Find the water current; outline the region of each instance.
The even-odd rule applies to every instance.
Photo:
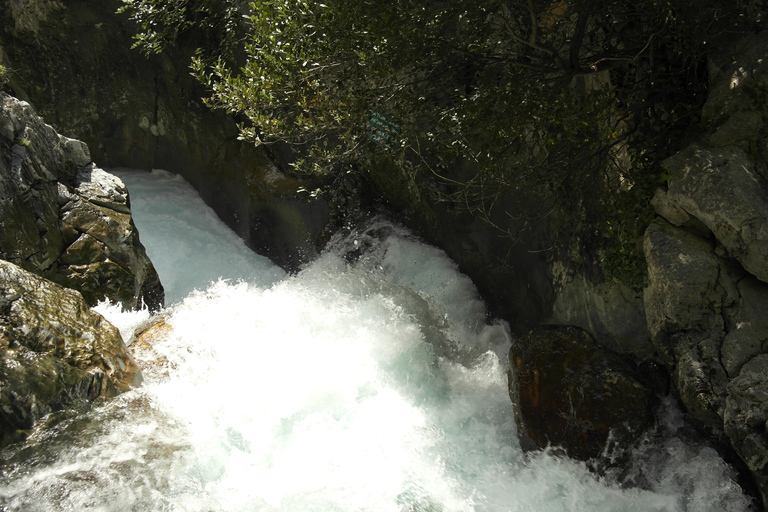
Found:
[[[712,449],[692,440],[674,407],[665,408],[665,426],[633,453],[628,472],[595,476],[585,465],[551,451],[525,454],[519,449],[506,380],[506,353],[512,341],[508,324],[486,319],[485,307],[472,283],[442,251],[422,243],[398,225],[379,217],[332,241],[326,252],[295,275],[287,275],[265,258],[254,254],[218,219],[184,180],[163,171],[141,172],[117,171],[129,188],[136,225],[167,290],[166,333],[154,346],[158,361],[144,367],[144,385],[102,405],[60,413],[55,427],[37,430],[25,445],[5,449],[0,484],[0,511],[389,511],[396,512],[477,511],[745,511],[751,504],[734,482],[734,472]],[[104,303],[96,308],[118,327],[129,345],[137,328],[149,320],[149,312],[126,312]]]

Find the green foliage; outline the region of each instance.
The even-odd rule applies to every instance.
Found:
[[[1,64],[0,65],[0,87],[4,86],[8,81],[8,71],[7,67]]]
[[[210,35],[211,29],[245,14],[228,44],[242,45],[244,65],[234,65],[217,44],[202,44],[191,66],[195,75],[211,91],[206,103],[239,116],[241,137],[260,145],[280,142],[292,145],[297,155],[295,169],[320,175],[366,169],[370,162],[386,160],[411,168],[420,186],[433,197],[489,221],[512,238],[556,211],[558,224],[552,228],[553,245],[565,245],[575,236],[606,247],[605,273],[611,278],[634,280],[637,241],[648,218],[650,196],[664,177],[658,171],[660,161],[678,149],[696,122],[705,91],[704,43],[724,30],[757,18],[760,0],[497,0],[479,2],[380,0],[263,0],[250,2],[247,8],[235,1],[189,0],[123,0],[124,8],[142,27],[136,43],[151,53],[192,31]],[[375,143],[379,129],[371,126],[371,114],[394,128],[383,145]],[[500,213],[498,205],[512,203],[518,206]]]
[[[118,9],[118,13],[129,13],[131,19],[137,23],[139,31],[135,36],[134,48],[139,48],[147,55],[160,53],[165,47],[182,43],[194,48],[200,47],[210,54],[215,54],[226,58],[230,58],[242,33],[240,26],[240,11],[244,2],[240,0],[122,0],[123,5]]]

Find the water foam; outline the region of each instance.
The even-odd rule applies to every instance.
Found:
[[[54,428],[37,432],[26,446],[6,450],[0,489],[0,510],[199,511],[683,511],[748,510],[748,501],[733,482],[733,471],[710,450],[666,435],[661,456],[646,445],[647,453],[638,452],[633,470],[644,475],[644,488],[623,488],[617,479],[596,477],[583,464],[550,452],[523,455],[517,443],[511,403],[507,395],[504,353],[512,340],[504,322],[486,322],[484,307],[471,283],[441,251],[421,244],[403,229],[381,218],[334,242],[331,249],[297,275],[278,278],[269,264],[264,279],[216,280],[218,270],[196,272],[194,290],[163,312],[169,333],[153,347],[167,364],[146,369],[144,386],[85,413],[73,413]],[[136,326],[146,321],[147,312],[126,313],[104,304],[99,308],[129,338]],[[161,174],[157,188],[170,181],[172,191],[152,189],[172,212],[193,202],[173,179]],[[153,208],[159,199],[139,199],[128,176],[135,207]],[[140,224],[141,212],[135,212],[144,243],[151,245],[153,226]],[[213,232],[208,246],[219,245]]]

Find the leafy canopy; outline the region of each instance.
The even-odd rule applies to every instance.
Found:
[[[413,167],[434,196],[469,210],[513,234],[492,210],[503,193],[522,198],[520,208],[506,216],[527,221],[559,210],[561,225],[574,224],[624,239],[617,252],[623,259],[637,236],[648,210],[649,193],[664,178],[658,163],[677,148],[695,121],[705,91],[704,52],[708,38],[754,17],[760,0],[538,0],[432,1],[394,0],[267,0],[250,2],[202,0],[123,0],[124,8],[142,27],[136,43],[150,53],[180,39],[199,48],[191,64],[195,76],[209,88],[208,104],[240,116],[242,138],[258,144],[286,143],[295,146],[297,170],[323,174],[365,167],[367,159],[386,159]]]

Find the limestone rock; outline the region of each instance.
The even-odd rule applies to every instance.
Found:
[[[24,432],[32,427],[35,421],[77,399],[92,400],[98,397],[111,397],[141,383],[142,377],[138,367],[128,352],[117,329],[88,307],[79,293],[60,286],[4,260],[0,260],[0,444],[6,444],[23,438]]]
[[[144,304],[155,310],[163,305],[163,291],[158,277],[141,244],[130,214],[127,190],[119,179],[94,166],[87,146],[79,141],[61,136],[34,113],[30,105],[1,93],[2,109],[0,117],[0,257],[38,274],[81,292],[90,306],[104,298],[134,309]]]
[[[658,221],[647,229],[644,240],[644,250],[647,263],[649,284],[644,293],[645,307],[651,338],[669,371],[686,408],[701,422],[716,424],[721,421],[727,381],[727,376],[720,362],[720,348],[724,335],[723,304],[727,303],[726,290],[719,280],[721,275],[720,263],[710,243],[683,230]]]
[[[736,284],[737,302],[727,311],[729,328],[721,347],[721,358],[723,365],[731,379],[736,378],[739,374],[743,365],[760,353],[768,353],[768,298],[768,286],[750,276],[746,276],[738,280]]]
[[[645,308],[651,337],[671,376],[683,405],[696,422],[725,434],[753,475],[762,494],[764,503],[768,503],[768,473],[765,466],[768,456],[766,425],[768,406],[768,312],[768,285],[752,276],[733,259],[718,255],[717,240],[704,238],[657,220],[647,229],[644,240],[644,248],[648,269],[648,286],[644,292]]]
[[[763,281],[768,283],[768,194],[760,178],[754,170],[755,164],[742,149],[735,147],[716,149],[707,148],[694,144],[666,160],[663,164],[670,173],[668,196],[672,203],[704,224],[728,252],[729,256],[738,260],[745,269]]]
[[[639,381],[637,371],[622,358],[598,344],[588,332],[573,326],[547,326],[534,329],[515,343],[510,350],[509,392],[516,409],[515,416],[523,449],[543,448],[550,445],[563,447],[570,456],[584,460],[592,459],[632,445],[642,433],[654,424],[655,394]]]

